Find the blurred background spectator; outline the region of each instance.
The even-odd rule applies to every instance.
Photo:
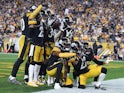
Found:
[[[21,32],[19,22],[23,14],[33,5],[45,4],[49,6],[52,11],[61,17],[66,16],[70,16],[75,22],[74,26],[75,32],[75,37],[77,37],[77,40],[80,39],[83,41],[89,42],[93,43],[95,41],[103,46],[103,48],[107,48],[107,44],[109,44],[113,45],[113,48],[111,50],[114,56],[116,54],[114,50],[114,43],[117,42],[122,47],[117,47],[119,50],[124,48],[124,0],[0,0],[0,25],[0,33],[2,36],[2,40],[9,42],[8,41],[9,37],[11,37],[10,34],[15,34],[15,36],[19,36]],[[3,44],[6,46],[7,42]],[[119,59],[117,58],[115,57],[115,59]]]

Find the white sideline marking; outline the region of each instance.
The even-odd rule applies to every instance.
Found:
[[[1,59],[18,59],[16,58],[0,58]]]
[[[107,90],[103,90],[99,89],[98,90],[93,87],[94,86],[88,85],[86,89],[71,88],[62,88],[57,90],[53,89],[43,91],[33,92],[34,93],[124,93],[124,78],[120,78],[118,79],[108,80],[103,82],[103,86],[107,88]]]
[[[18,53],[3,53],[1,52],[0,54],[7,55],[18,55]]]

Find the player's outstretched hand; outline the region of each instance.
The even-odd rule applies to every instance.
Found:
[[[107,64],[113,61],[112,59],[107,59],[105,62],[105,64]]]

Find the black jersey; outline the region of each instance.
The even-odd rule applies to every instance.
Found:
[[[25,14],[21,20],[21,26],[22,34],[28,37],[29,26],[28,23],[28,18],[26,14]]]
[[[77,74],[82,74],[88,72],[89,70],[87,64],[87,62],[85,61],[81,61],[83,60],[79,59],[77,64],[75,65],[76,64],[72,64],[74,68],[75,71],[79,73]]]
[[[31,43],[35,45],[42,46],[43,46],[44,38],[44,23],[39,21],[37,21],[37,25],[35,25],[35,27],[31,29],[30,29],[33,35],[32,40],[31,38]]]
[[[71,41],[73,38],[74,34],[74,30],[71,26],[66,24],[65,22],[61,22],[61,25],[60,30],[62,30],[63,31],[60,38],[66,37],[70,39]]]
[[[54,42],[54,30],[50,25],[49,27],[47,26],[45,33],[45,41],[48,42],[46,41],[50,42]]]
[[[54,19],[53,20],[48,18],[46,22],[47,26],[45,27],[47,27],[46,36],[45,40],[49,42],[55,42],[54,37],[55,39],[56,34],[58,33],[60,28],[59,29],[60,25],[60,22],[58,18]],[[51,22],[52,21],[54,22]]]
[[[47,63],[48,67],[52,65],[56,62],[57,62],[60,57],[53,55],[52,54],[48,60],[48,65]]]
[[[74,70],[79,74],[87,73],[90,69],[87,67],[89,66],[87,62],[92,61],[99,65],[103,65],[104,62],[102,61],[100,61],[95,58],[94,59],[94,54],[92,48],[86,48],[85,51],[79,52],[78,56],[79,54],[80,56],[78,60],[78,63],[77,64],[73,64]],[[78,53],[78,50],[77,51]]]
[[[86,61],[91,61],[93,59],[94,55],[93,49],[91,48],[86,48],[88,49],[84,49],[86,50],[85,53],[86,57]]]
[[[102,61],[100,61],[95,58],[94,57],[94,53],[92,48],[87,48],[85,52],[86,57],[86,61],[92,61],[99,65],[103,65],[104,62]]]

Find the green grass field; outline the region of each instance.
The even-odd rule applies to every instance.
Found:
[[[36,88],[33,88],[26,85],[25,84],[21,85],[16,85],[8,83],[8,81],[7,80],[9,75],[10,75],[12,67],[17,57],[17,54],[4,54],[0,53],[0,93],[30,93],[32,92],[45,90],[53,88],[53,86],[49,86],[49,87],[46,85]],[[104,66],[107,68],[108,68],[108,73],[105,79],[106,80],[120,78],[124,78],[124,62],[112,62],[109,64]],[[23,83],[24,68],[25,62],[24,62],[21,66],[19,70],[17,75],[17,79]],[[91,82],[92,79],[89,79],[88,82]]]

